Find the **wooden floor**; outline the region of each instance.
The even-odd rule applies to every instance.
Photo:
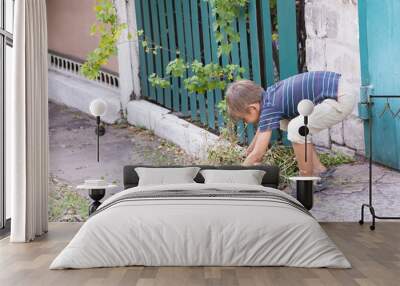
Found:
[[[229,286],[240,285],[246,286],[277,285],[382,285],[386,286],[395,285],[400,285],[400,224],[393,222],[379,222],[374,233],[369,230],[368,225],[360,226],[355,223],[326,223],[322,225],[329,235],[352,263],[353,268],[348,270],[332,269],[310,269],[279,267],[135,267],[92,269],[86,270],[48,270],[49,264],[73,236],[79,228],[81,224],[67,223],[51,223],[49,234],[30,244],[10,244],[7,238],[0,241],[0,285],[5,286],[30,285],[28,286],[45,285],[59,286],[66,285],[70,286],[81,285],[138,285],[143,286],[164,285],[168,286],[191,285],[225,285]]]

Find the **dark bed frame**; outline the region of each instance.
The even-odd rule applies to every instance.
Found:
[[[247,169],[256,170],[262,170],[267,171],[262,180],[262,185],[266,187],[278,188],[279,182],[279,168],[276,166],[253,166],[249,167],[237,166],[220,166],[198,165],[191,165],[198,167],[202,169],[208,169],[231,170],[249,170]],[[155,168],[171,168],[186,167],[184,166],[160,166],[138,165],[130,165],[124,166],[123,173],[123,179],[124,189],[135,187],[138,185],[139,178],[134,168],[140,167]],[[200,173],[194,178],[195,182],[200,183],[204,183],[204,179]]]

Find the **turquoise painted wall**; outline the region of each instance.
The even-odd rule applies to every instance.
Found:
[[[368,101],[368,94],[375,95],[400,95],[400,1],[396,0],[359,0],[360,49],[362,82],[362,101]],[[396,169],[400,169],[400,99],[390,99],[378,98],[373,100],[373,104],[371,108],[373,148],[373,160]],[[365,120],[365,133],[367,152],[369,148],[369,120]],[[365,87],[370,85],[371,89]],[[386,112],[382,113],[385,109],[386,107]]]

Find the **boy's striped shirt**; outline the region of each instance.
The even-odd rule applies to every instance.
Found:
[[[269,87],[262,93],[261,106],[261,112],[258,127],[261,132],[268,130],[280,128],[280,119],[291,119],[299,115],[297,108],[298,103],[304,99],[309,99],[315,104],[317,104],[328,98],[337,99],[338,81],[342,74],[326,71],[317,71],[313,72],[308,72],[296,75],[280,81]]]

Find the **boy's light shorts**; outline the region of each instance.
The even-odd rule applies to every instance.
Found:
[[[315,134],[323,130],[331,127],[341,122],[353,111],[356,101],[355,95],[351,93],[350,85],[346,83],[344,79],[340,78],[338,85],[338,97],[337,101],[333,99],[327,99],[316,105],[313,112],[309,117],[308,126],[310,133],[307,137],[307,142],[311,143],[312,134]],[[280,129],[288,132],[288,140],[294,143],[305,144],[305,138],[298,133],[298,129],[304,124],[304,120],[303,116],[298,116],[290,120],[281,120],[280,125]]]

